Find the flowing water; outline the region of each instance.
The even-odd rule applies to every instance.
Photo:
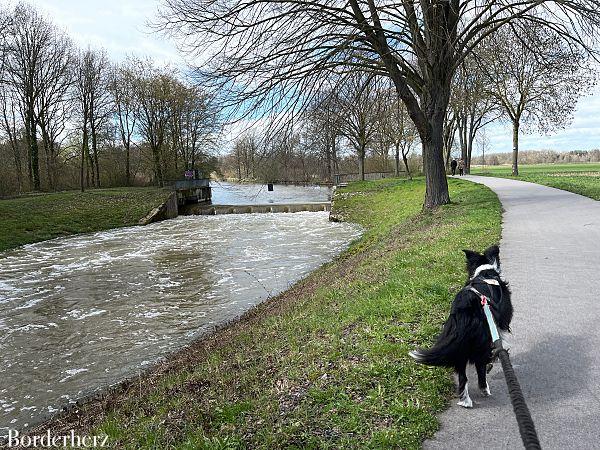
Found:
[[[273,191],[268,191],[267,184],[238,184],[216,181],[211,181],[212,197],[212,203],[220,205],[232,205],[261,204],[278,203],[283,204],[317,202],[326,202],[331,200],[332,189],[330,187],[322,186],[274,185]]]
[[[258,214],[215,216],[187,216],[142,227],[132,227],[41,242],[0,254],[0,435],[6,435],[8,428],[23,428],[38,422],[78,398],[132,375],[222,322],[235,317],[262,300],[281,291],[342,251],[361,232],[356,225],[329,222],[327,213],[303,213],[290,214]]]

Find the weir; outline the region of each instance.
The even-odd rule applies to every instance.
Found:
[[[331,202],[305,202],[307,203],[274,204],[226,205],[200,204],[189,204],[179,208],[179,215],[210,215],[233,214],[270,213],[291,213],[305,211],[312,212],[331,211]]]
[[[307,185],[303,186],[291,185],[253,185],[249,184],[235,185],[224,182],[216,182],[214,193],[209,179],[199,178],[195,179],[179,180],[171,182],[173,192],[164,203],[156,208],[140,221],[141,226],[147,224],[177,217],[179,215],[187,216],[192,215],[213,215],[236,214],[314,212],[331,211],[331,189],[327,186]]]

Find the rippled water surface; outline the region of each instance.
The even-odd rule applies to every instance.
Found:
[[[266,184],[239,184],[215,181],[211,181],[212,199],[212,204],[229,205],[264,204],[275,203],[288,204],[292,203],[325,202],[331,200],[331,188],[324,186],[311,186],[281,185],[275,184],[272,191],[268,191]]]
[[[297,213],[183,217],[142,227],[133,227],[42,242],[0,254],[0,428],[0,436],[9,428],[22,428],[51,414],[67,403],[98,388],[112,384],[183,345],[220,322],[235,317],[253,305],[279,292],[340,252],[360,232],[355,225],[329,222],[327,213]]]

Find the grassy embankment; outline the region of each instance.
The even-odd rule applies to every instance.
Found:
[[[72,234],[92,232],[119,227],[134,225],[154,208],[166,200],[168,192],[155,188],[115,188],[90,190],[83,193],[76,191],[29,195],[11,199],[0,200],[0,251],[35,242]]]
[[[424,190],[423,180],[388,179],[377,182],[355,183],[337,192],[335,207],[345,220],[360,223],[367,232],[334,262],[324,266],[281,295],[261,305],[235,323],[181,351],[144,378],[131,381],[121,391],[88,404],[51,424],[56,433],[74,427],[81,432],[107,433],[116,448],[357,448],[418,448],[423,439],[432,435],[439,425],[434,414],[445,408],[454,386],[448,371],[416,365],[407,355],[410,349],[430,343],[446,316],[453,296],[465,280],[463,248],[480,249],[499,241],[501,209],[496,196],[485,187],[462,181],[450,180],[453,203],[433,212],[421,213]]]
[[[536,183],[561,189],[576,193],[592,198],[596,200],[600,200],[600,163],[573,163],[571,164],[556,164],[522,165],[519,168],[520,175],[515,179]],[[481,175],[512,178],[510,166],[486,166],[485,171],[479,166],[473,166],[471,172],[475,175]]]

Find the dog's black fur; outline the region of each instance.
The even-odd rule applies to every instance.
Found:
[[[469,250],[465,250],[469,278],[463,289],[457,293],[451,307],[450,315],[432,348],[425,350],[419,350],[409,353],[417,362],[428,365],[453,367],[458,375],[458,391],[460,398],[459,406],[472,407],[472,402],[468,393],[466,367],[469,362],[476,365],[479,387],[484,395],[490,395],[486,377],[486,367],[492,360],[492,337],[483,310],[480,297],[469,288],[472,287],[488,298],[492,313],[499,330],[509,332],[513,312],[508,285],[500,276],[499,246],[492,246],[482,254]],[[476,278],[472,278],[477,268],[486,265],[492,265],[496,268],[481,271]],[[498,281],[499,285],[485,283],[485,279]]]

